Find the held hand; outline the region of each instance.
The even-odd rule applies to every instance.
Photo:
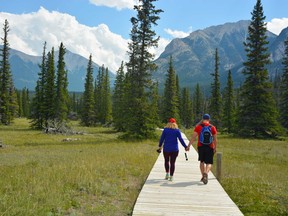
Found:
[[[188,145],[185,149],[185,151],[189,151],[190,149],[190,147]]]

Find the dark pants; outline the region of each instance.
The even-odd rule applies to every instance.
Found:
[[[176,159],[178,155],[179,151],[175,151],[177,152],[163,152],[165,161],[165,164],[164,162],[166,173],[168,173],[169,172],[169,168],[170,166],[170,176],[173,176],[175,169],[175,165]],[[170,161],[170,165],[169,163]]]

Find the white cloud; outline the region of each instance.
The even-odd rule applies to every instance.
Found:
[[[93,57],[93,61],[100,65],[103,64],[111,70],[117,71],[122,61],[127,61],[127,48],[128,41],[121,36],[110,31],[107,25],[101,24],[96,27],[90,27],[80,24],[72,15],[55,12],[57,11],[50,12],[41,7],[37,12],[18,15],[6,13],[0,13],[0,23],[4,24],[4,20],[7,19],[9,23],[10,29],[8,36],[8,40],[11,48],[24,52],[31,55],[37,55],[41,56],[43,51],[43,45],[46,40],[47,44],[47,49],[49,52],[53,46],[56,51],[62,41],[64,45],[70,51],[81,55],[87,59],[91,53]],[[2,32],[0,32],[0,36],[2,37]]]
[[[268,22],[267,25],[267,29],[273,33],[277,35],[281,34],[280,33],[283,29],[288,27],[288,18],[275,18],[270,21],[272,22]]]
[[[94,4],[98,6],[105,6],[113,8],[117,8],[117,10],[121,10],[126,8],[131,9],[133,9],[135,4],[137,4],[138,0],[90,0],[90,3]]]
[[[192,32],[192,28],[190,27],[188,32],[181,31],[177,30],[173,30],[168,28],[169,29],[164,29],[165,32],[174,38],[182,38],[186,37]]]

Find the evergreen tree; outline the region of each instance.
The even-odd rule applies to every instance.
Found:
[[[102,102],[103,88],[102,90],[103,84],[102,86],[104,71],[104,66],[98,68],[98,72],[95,80],[94,87],[94,110],[95,116],[94,121],[96,124],[101,122],[102,110],[101,104]]]
[[[47,43],[45,41],[43,48],[41,65],[39,65],[40,71],[38,74],[38,78],[35,89],[35,95],[33,99],[32,98],[31,113],[31,119],[32,119],[31,123],[31,127],[37,129],[41,129],[44,127],[45,117],[45,113],[44,94],[44,88],[46,81],[46,69],[47,71],[46,64],[47,59],[46,54],[46,45]]]
[[[193,114],[192,101],[190,95],[189,89],[187,88],[183,88],[181,96],[181,100],[180,113],[181,122],[184,126],[186,128],[191,128],[193,125]]]
[[[22,100],[22,96],[21,91],[17,90],[16,90],[17,100],[18,107],[17,112],[17,116],[19,117],[23,117],[23,113]]]
[[[50,120],[54,120],[56,116],[55,105],[56,90],[55,83],[55,75],[54,56],[54,49],[53,46],[51,52],[48,52],[47,57],[46,68],[46,72],[47,74],[45,75],[46,81],[43,87],[44,93],[44,105],[45,123],[45,127],[49,126],[48,125],[48,121]]]
[[[152,29],[152,25],[157,25],[157,21],[159,18],[158,14],[163,11],[159,10],[156,10],[153,4],[156,0],[139,0],[140,4],[134,7],[137,13],[137,17],[131,17],[132,28],[130,36],[132,41],[128,44],[129,52],[128,50],[129,60],[127,64],[127,70],[128,76],[131,82],[128,95],[132,95],[129,99],[129,105],[127,123],[127,136],[141,139],[151,137],[155,135],[156,120],[150,115],[151,103],[149,103],[149,95],[153,86],[151,80],[151,72],[157,67],[152,61],[154,56],[149,51],[150,48],[157,46],[159,37],[155,38],[156,34]]]
[[[204,96],[202,91],[201,90],[199,83],[197,83],[197,84],[194,91],[193,96],[193,104],[192,102],[193,108],[193,114],[195,117],[195,119],[193,123],[196,124],[202,119],[202,116],[206,110],[204,108]]]
[[[216,49],[215,54],[215,68],[214,73],[210,74],[214,77],[213,83],[211,85],[211,100],[209,108],[209,111],[211,115],[213,123],[214,124],[219,128],[221,128],[221,124],[222,108],[222,102],[220,88],[220,83],[219,76],[220,78],[219,69],[219,62],[218,49]]]
[[[178,114],[179,120],[178,118],[177,124],[180,125],[182,124],[180,115],[180,111],[181,107],[180,109],[181,101],[181,92],[182,94],[181,89],[179,82],[179,78],[177,74],[175,72],[176,76],[176,93],[178,101],[177,106]]]
[[[83,104],[81,112],[81,123],[86,126],[91,126],[94,124],[95,120],[95,112],[94,99],[93,72],[92,59],[92,55],[90,55],[87,67],[87,71],[85,80],[85,84],[83,96]]]
[[[104,113],[105,115],[105,110],[103,106],[104,94],[105,88],[104,90],[104,86],[105,68],[103,64],[102,67],[99,67],[98,74],[95,80],[94,95],[95,107],[95,111],[94,111],[96,115],[95,118],[95,123],[98,123],[103,124],[104,118],[103,120]]]
[[[167,72],[167,74],[164,89],[163,105],[163,109],[164,109],[162,113],[164,114],[162,118],[162,122],[167,122],[169,118],[175,118],[180,121],[179,114],[179,108],[178,110],[179,105],[179,101],[177,89],[176,75],[174,70],[172,56],[170,56],[169,65]]]
[[[12,77],[12,73],[10,68],[9,57],[9,51],[10,49],[8,39],[8,32],[10,31],[9,24],[7,20],[6,19],[4,25],[3,29],[4,33],[4,38],[1,38],[3,42],[3,46],[0,51],[1,52],[0,56],[3,58],[0,61],[0,120],[2,124],[4,124],[9,125],[14,118],[17,108],[17,96],[14,87],[14,85]]]
[[[158,126],[160,126],[161,125],[159,109],[159,104],[160,98],[158,90],[159,88],[158,82],[157,82],[153,84],[153,86],[151,94],[151,106],[150,111],[152,118],[156,124]]]
[[[287,129],[288,129],[288,37],[287,37],[284,43],[285,47],[285,55],[283,59],[283,67],[284,65],[283,72],[281,82],[281,92],[280,109],[280,113],[281,117],[280,120],[283,126]]]
[[[22,91],[22,104],[23,116],[27,118],[29,117],[30,113],[30,103],[29,90],[27,88],[23,88]]]
[[[114,128],[118,131],[124,131],[124,125],[125,117],[124,119],[125,114],[124,109],[125,111],[125,83],[124,64],[122,61],[121,65],[116,74],[116,78],[114,87],[113,98],[112,114],[113,118]]]
[[[280,73],[276,70],[274,78],[272,81],[273,85],[272,87],[273,91],[273,97],[275,100],[277,109],[279,112],[280,108],[281,92],[281,82],[282,78]]]
[[[266,66],[269,62],[268,43],[266,33],[267,31],[263,9],[261,2],[261,0],[257,0],[257,2],[252,13],[252,19],[248,29],[248,36],[246,42],[244,42],[245,50],[247,54],[247,59],[244,63],[245,68],[243,72],[246,77],[244,84],[242,88],[240,106],[238,131],[240,135],[258,137],[276,136],[279,132],[279,124],[277,121],[277,112],[275,102],[272,97],[272,85],[268,77],[268,73]]]
[[[101,105],[103,109],[102,124],[104,124],[111,123],[112,119],[112,106],[111,95],[110,84],[109,73],[108,68],[106,68],[104,76],[104,79],[102,83],[103,87],[103,94],[102,101],[102,105]]]
[[[230,133],[232,132],[235,126],[235,104],[234,91],[232,75],[231,70],[229,70],[228,75],[227,81],[227,85],[224,90],[224,99],[223,116],[223,120],[222,120],[224,129],[225,128],[227,128],[227,132]]]
[[[69,98],[68,89],[68,85],[67,72],[65,69],[65,63],[64,58],[66,51],[64,46],[61,42],[59,50],[59,54],[57,68],[56,89],[55,114],[55,118],[60,122],[67,120],[68,110]]]

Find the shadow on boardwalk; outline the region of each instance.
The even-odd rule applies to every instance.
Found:
[[[201,176],[200,172],[197,152],[192,148],[188,154],[188,161],[185,160],[183,147],[179,143],[179,155],[177,159],[173,183],[164,179],[165,174],[164,167],[164,161],[162,153],[160,154],[151,171],[139,195],[133,210],[133,216],[165,215],[169,216],[196,215],[214,215],[212,216],[219,215],[223,216],[229,215],[234,216],[243,215],[239,209],[230,198],[212,173],[209,173],[209,180],[207,186],[200,182]],[[184,134],[182,134],[187,145],[188,141]]]

